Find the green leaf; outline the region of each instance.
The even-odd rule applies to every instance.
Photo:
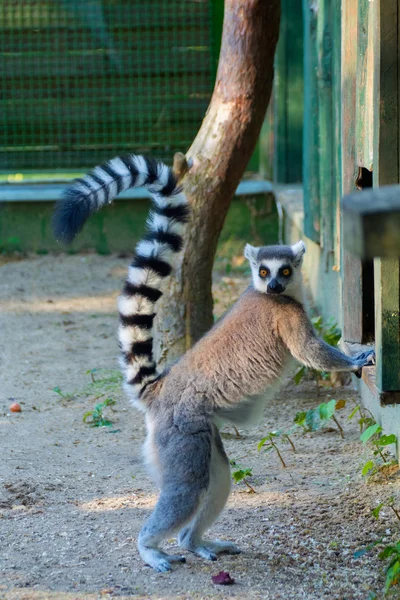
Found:
[[[103,405],[106,406],[112,406],[116,404],[116,401],[110,398],[106,398],[108,399],[104,400]]]
[[[236,484],[243,480],[245,477],[249,477],[252,476],[252,469],[247,468],[249,469],[240,469],[232,473],[232,476],[235,483]]]
[[[375,424],[370,426],[361,434],[360,439],[363,443],[365,443],[374,435],[382,431],[382,429],[379,424],[375,423]]]
[[[319,317],[313,317],[311,320],[313,325],[315,329],[320,330],[322,327],[322,316],[317,316]]]
[[[319,407],[315,408],[317,409],[310,409],[306,414],[306,425],[310,431],[314,431],[318,430],[321,426],[322,425],[320,416]]]
[[[305,426],[306,414],[308,413],[304,412],[298,412],[295,417],[294,419],[294,423],[300,426]]]
[[[358,405],[357,407],[353,409],[353,410],[348,417],[348,420],[352,420],[353,418],[357,413],[360,409],[360,408]]]
[[[298,385],[303,377],[304,377],[306,371],[306,367],[304,366],[300,368],[295,375],[293,379],[294,379],[295,384]]]
[[[239,483],[245,476],[243,471],[241,470],[239,470],[232,473],[232,476],[235,484]]]
[[[371,514],[377,519],[379,518],[380,511],[381,509],[384,505],[384,503],[380,503],[375,509],[371,510]]]
[[[329,420],[333,415],[335,411],[336,401],[336,400],[333,399],[327,403],[323,403],[318,406],[319,413],[321,420]]]
[[[375,424],[375,422],[373,418],[364,416],[358,420],[358,423],[360,426],[361,433],[364,427],[367,428],[370,426]]]
[[[397,554],[397,550],[396,550],[395,546],[391,545],[387,545],[378,555],[379,559],[383,560],[393,555],[393,554]]]
[[[323,340],[330,345],[336,347],[341,337],[341,333],[340,329],[335,326],[333,327],[332,327],[323,334]]]
[[[400,561],[398,558],[393,561],[387,570],[386,575],[386,582],[385,586],[386,592],[388,591],[390,587],[396,583],[397,583],[397,573],[399,572],[400,566]]]
[[[379,446],[385,446],[396,443],[397,442],[397,438],[395,434],[392,434],[388,435],[383,435],[377,440],[373,443]]]
[[[362,476],[366,476],[371,470],[375,468],[375,464],[374,461],[370,460],[363,466],[362,472]]]
[[[83,417],[83,422],[86,423],[87,419],[93,415],[93,411],[89,411],[85,413]]]
[[[270,438],[268,436],[261,439],[257,446],[258,451],[262,450],[261,449]]]

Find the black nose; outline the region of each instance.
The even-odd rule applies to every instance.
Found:
[[[271,280],[267,287],[267,292],[271,293],[272,294],[279,294],[283,292],[284,290],[283,286],[274,279],[272,280]]]

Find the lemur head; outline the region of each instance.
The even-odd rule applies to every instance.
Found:
[[[303,256],[305,252],[305,245],[303,241],[300,241],[291,246],[282,245],[276,246],[268,246],[256,248],[248,244],[245,246],[244,255],[249,260],[252,271],[254,288],[262,293],[271,294],[284,294],[302,302],[302,285],[301,268]]]

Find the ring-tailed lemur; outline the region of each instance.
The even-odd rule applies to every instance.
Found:
[[[212,561],[219,552],[238,553],[238,548],[232,542],[203,540],[203,535],[223,509],[230,491],[230,468],[215,421],[220,417],[241,424],[260,402],[262,393],[284,374],[286,360],[290,354],[306,366],[325,371],[340,370],[356,372],[373,360],[373,351],[350,358],[318,338],[301,304],[301,265],[305,247],[301,241],[292,246],[246,247],[245,255],[250,261],[253,283],[223,318],[175,364],[158,374],[152,356],[152,325],[155,314],[155,304],[161,295],[160,282],[170,274],[173,258],[182,247],[182,237],[189,212],[186,198],[177,186],[173,172],[163,164],[140,156],[131,155],[125,158],[115,158],[74,183],[57,206],[54,221],[56,237],[70,242],[91,214],[110,202],[121,191],[133,186],[146,186],[153,196],[153,207],[148,220],[149,232],[137,246],[119,302],[120,323],[119,336],[128,394],[133,402],[145,412],[148,432],[145,448],[145,458],[151,467],[160,488],[160,495],[155,509],[139,534],[138,549],[144,561],[159,572],[171,570],[171,563],[185,560],[183,556],[169,555],[158,548],[160,542],[177,532],[180,546]]]

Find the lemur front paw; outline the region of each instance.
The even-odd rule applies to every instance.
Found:
[[[355,363],[358,368],[355,372],[355,375],[360,379],[362,375],[362,367],[367,366],[374,365],[376,360],[375,356],[375,352],[373,349],[365,352],[361,353],[355,357]]]

